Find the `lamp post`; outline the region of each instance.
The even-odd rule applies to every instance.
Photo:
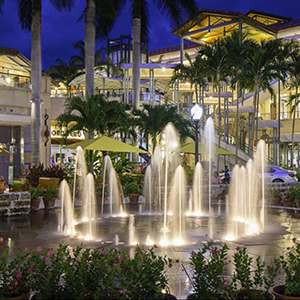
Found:
[[[195,123],[195,165],[197,165],[199,156],[199,145],[198,140],[199,122],[200,121],[202,114],[202,108],[197,104],[196,104],[192,107],[191,112],[191,116]]]

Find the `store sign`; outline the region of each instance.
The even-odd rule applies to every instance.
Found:
[[[51,137],[54,138],[62,138],[65,132],[65,128],[60,128],[52,127],[51,130]],[[85,138],[83,131],[77,131],[75,132],[74,132],[69,135],[68,135],[67,139],[79,139],[81,140]]]

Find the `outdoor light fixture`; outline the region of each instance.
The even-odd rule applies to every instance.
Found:
[[[191,112],[191,116],[195,123],[195,165],[198,163],[199,153],[198,134],[199,128],[199,122],[202,116],[202,108],[197,104],[196,104],[192,107]]]
[[[162,68],[163,73],[166,69],[165,67],[162,67]]]
[[[11,78],[10,77],[6,77],[6,79],[5,79],[8,84],[12,83],[11,82]]]

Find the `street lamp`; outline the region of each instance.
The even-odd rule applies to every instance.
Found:
[[[202,108],[197,104],[196,104],[192,107],[191,112],[191,116],[195,123],[195,165],[198,163],[199,153],[198,134],[199,128],[199,122],[201,118],[202,114]]]

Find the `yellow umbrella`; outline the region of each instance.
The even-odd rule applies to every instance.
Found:
[[[79,146],[86,150],[94,150],[107,151],[118,152],[139,153],[149,153],[146,151],[127,144],[105,136],[101,136],[103,137],[92,139],[86,140],[72,144],[73,145],[67,145],[66,147],[71,149],[75,149]]]
[[[195,142],[190,142],[192,143],[187,144],[182,147],[181,146],[180,152],[185,153],[195,154]],[[212,154],[223,155],[236,155],[224,149],[218,147],[214,147],[214,153]],[[199,143],[199,154],[208,154],[206,145],[202,143]]]
[[[0,153],[5,154],[10,154],[10,152],[0,147]]]

